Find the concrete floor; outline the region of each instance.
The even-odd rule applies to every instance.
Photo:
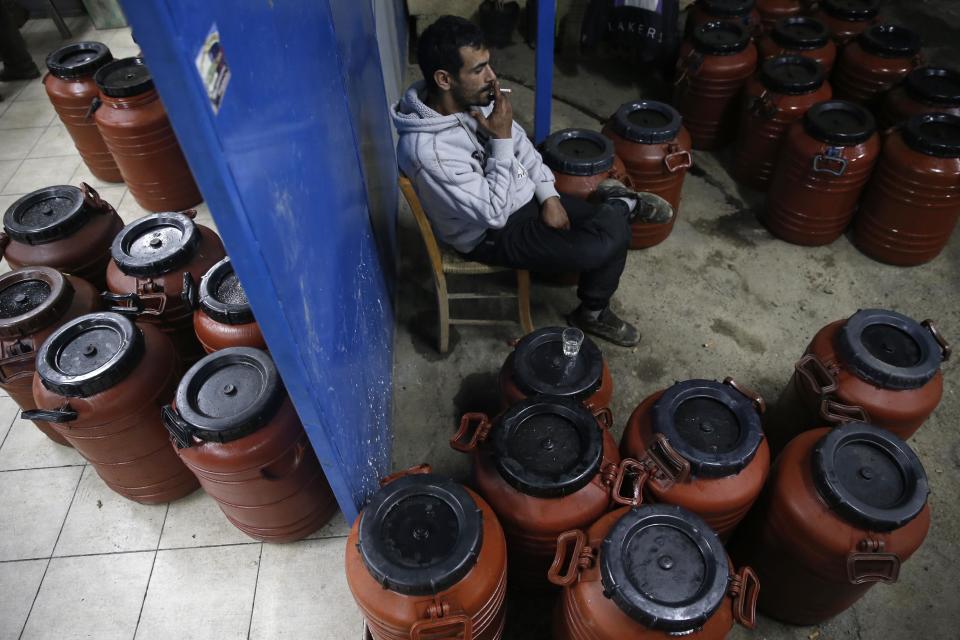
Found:
[[[931,264],[907,269],[878,264],[857,251],[845,237],[824,248],[801,248],[775,239],[760,225],[754,213],[763,205],[763,195],[737,186],[729,176],[730,153],[694,153],[696,167],[685,180],[680,216],[672,236],[658,247],[631,253],[614,306],[621,315],[637,322],[645,337],[636,349],[602,345],[615,382],[613,406],[618,437],[630,412],[644,397],[680,379],[735,377],[775,401],[810,338],[821,326],[866,307],[892,308],[918,319],[935,318],[947,336],[960,341],[960,243],[957,239]],[[506,342],[521,335],[519,327],[497,329],[455,328],[450,354],[441,357],[435,350],[436,321],[432,287],[421,244],[409,214],[401,214],[402,262],[395,373],[394,464],[398,469],[428,460],[437,471],[464,479],[468,468],[467,458],[451,450],[447,442],[462,412],[496,408],[496,373],[510,349]],[[739,628],[730,636],[805,640],[857,638],[917,638],[954,639],[960,637],[960,596],[955,586],[960,579],[960,491],[956,480],[960,464],[960,395],[957,391],[957,360],[945,363],[946,388],[942,404],[911,442],[929,473],[934,524],[922,549],[904,565],[898,584],[877,586],[854,608],[819,627],[795,628],[762,618],[753,634]],[[600,129],[601,120],[624,102],[641,96],[657,98],[656,87],[640,87],[638,71],[622,63],[558,61],[552,130],[573,126]],[[960,28],[960,3],[929,0],[887,4],[887,15],[923,32],[930,61],[955,65],[958,55],[955,38]],[[533,52],[520,43],[494,53],[494,67],[514,92],[512,96],[516,118],[532,133],[533,93]],[[534,284],[534,320],[537,326],[561,325],[563,314],[577,303],[573,289]],[[513,616],[512,638],[537,638],[528,608]],[[408,75],[415,79],[420,72],[413,66]]]

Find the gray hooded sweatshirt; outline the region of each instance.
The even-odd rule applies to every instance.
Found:
[[[540,203],[558,194],[554,186],[554,176],[519,125],[513,121],[511,139],[489,139],[478,133],[476,120],[466,112],[442,116],[421,101],[426,84],[421,80],[411,86],[400,101],[392,107],[392,118],[399,135],[397,155],[400,169],[412,182],[438,238],[463,253],[468,253],[479,244],[488,229],[502,228],[510,216],[535,196]],[[492,111],[492,105],[481,109],[486,116]]]

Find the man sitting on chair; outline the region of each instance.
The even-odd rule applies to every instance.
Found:
[[[569,324],[621,346],[634,346],[641,338],[636,328],[616,315],[608,306],[624,269],[633,222],[667,222],[674,213],[669,203],[652,194],[634,192],[615,179],[604,181],[597,190],[598,205],[558,194],[552,173],[518,124],[513,121],[510,100],[500,89],[481,30],[469,20],[446,15],[427,28],[420,37],[418,56],[424,79],[412,85],[391,111],[399,135],[398,154],[400,170],[412,181],[437,236],[468,259],[486,264],[544,272],[581,272],[577,293],[581,304],[566,317]]]

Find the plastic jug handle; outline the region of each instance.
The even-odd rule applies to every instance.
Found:
[[[267,480],[280,480],[293,474],[300,466],[303,460],[305,452],[305,445],[301,442],[296,445],[294,454],[292,459],[274,464],[260,469],[260,473],[263,478]]]
[[[178,449],[188,448],[193,446],[193,427],[181,418],[178,412],[170,405],[164,405],[161,409],[161,421],[170,434],[174,443]]]
[[[733,377],[726,377],[723,382],[731,387],[735,390],[749,399],[753,404],[758,414],[764,414],[766,410],[766,405],[762,396],[754,391],[740,384]]]
[[[548,581],[557,586],[565,587],[574,583],[578,578],[581,568],[580,563],[581,553],[586,546],[587,538],[583,531],[578,529],[564,532],[558,536],[555,555],[547,574]]]
[[[83,118],[83,122],[87,122],[93,115],[102,105],[100,98],[95,96],[91,101],[90,105],[88,109]]]
[[[2,256],[10,242],[10,237],[4,232],[0,231],[0,258]]]
[[[815,354],[811,353],[802,357],[795,365],[795,370],[800,379],[807,383],[810,390],[819,397],[823,397],[836,391],[838,387],[838,383],[836,377],[820,359]]]
[[[640,461],[632,458],[625,458],[616,466],[615,474],[611,487],[611,499],[615,504],[632,507],[639,506],[643,501],[643,490],[651,475],[647,465]],[[628,477],[632,479],[631,490],[628,496],[623,496],[623,485]]]
[[[603,428],[610,430],[613,426],[613,415],[611,410],[607,407],[603,407],[596,410],[593,414],[599,425]]]
[[[456,638],[464,640],[472,640],[473,636],[472,629],[472,620],[464,614],[457,614],[449,616],[418,621],[411,626],[409,636],[411,640],[446,640],[452,638]]]
[[[488,417],[485,413],[477,412],[463,414],[458,430],[450,440],[450,446],[455,450],[464,453],[468,453],[473,451],[477,448],[479,444],[485,441],[492,426]]]
[[[191,310],[195,310],[197,308],[199,299],[198,289],[190,272],[184,272],[183,275],[182,290],[180,295],[181,299]]]
[[[756,624],[756,611],[758,598],[760,590],[759,578],[750,566],[743,566],[738,574],[730,576],[729,593],[734,600],[734,617],[736,622],[749,629],[753,629]]]
[[[421,464],[388,475],[380,479],[379,483],[381,487],[385,486],[391,482],[407,476],[413,475],[428,474],[432,473],[432,468],[430,464],[426,463]]]
[[[675,173],[681,170],[689,169],[693,164],[692,157],[689,151],[681,149],[669,153],[664,157],[663,161],[666,168],[670,173]]]
[[[932,319],[926,319],[920,324],[928,329],[941,348],[943,362],[949,360],[952,354],[952,348],[951,346],[942,335]]]
[[[21,418],[27,420],[35,420],[56,423],[64,423],[73,421],[77,419],[78,413],[69,407],[69,405],[65,405],[64,407],[58,410],[41,410],[41,409],[22,411]]]

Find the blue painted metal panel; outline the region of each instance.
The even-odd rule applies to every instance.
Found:
[[[537,24],[535,106],[534,137],[535,144],[539,144],[550,135],[551,122],[553,70],[556,5],[556,0],[540,0],[537,4]]]
[[[326,0],[269,0],[237,2],[230,0],[123,0],[124,8],[193,171],[206,198],[283,377],[347,519],[352,519],[389,465],[393,318],[387,278],[381,265],[371,220],[381,216],[393,228],[388,186],[396,182],[394,156],[368,3],[336,3],[336,12]],[[195,57],[213,25],[218,29],[232,75],[219,112],[214,114],[194,64]],[[392,231],[380,243],[393,251]]]

